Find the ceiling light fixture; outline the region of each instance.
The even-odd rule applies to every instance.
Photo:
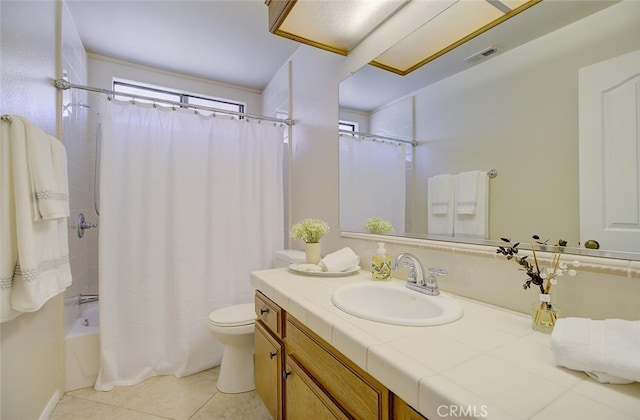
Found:
[[[330,1],[306,0],[266,0],[265,2],[269,9],[269,30],[273,33],[303,43],[343,55],[346,55],[362,40],[403,6],[409,0],[352,0]]]
[[[543,0],[419,0],[424,24],[373,60],[370,64],[400,75],[405,75],[422,66],[538,3]],[[331,1],[303,0],[265,0],[269,10],[269,28],[272,33],[339,54],[348,55],[350,51],[409,2],[405,0],[353,0]]]

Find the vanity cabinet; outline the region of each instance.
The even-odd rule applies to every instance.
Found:
[[[395,395],[393,395],[392,404],[393,409],[392,414],[392,418],[395,420],[425,420],[426,418],[407,404],[401,399]]]
[[[286,313],[286,327],[285,350],[287,359],[294,357],[314,379],[326,393],[330,396],[353,417],[359,419],[389,419],[389,391],[379,382],[356,366],[327,343],[293,317]]]
[[[287,356],[286,369],[283,374],[285,379],[286,406],[285,410],[287,419],[308,419],[313,418],[314,420],[345,419],[353,419],[322,389],[293,356]]]
[[[255,333],[255,368],[256,390],[274,419],[298,420],[311,418],[318,419],[378,419],[419,420],[424,418],[370,375],[356,365],[316,334],[257,290],[255,302],[257,319]]]
[[[283,419],[283,398],[284,394],[282,377],[284,358],[284,346],[282,340],[282,312],[281,308],[259,292],[256,292],[255,301],[256,320],[254,342],[254,376],[257,393],[262,400],[273,419],[278,420]]]
[[[273,419],[282,419],[282,398],[283,394],[281,376],[283,369],[283,348],[282,343],[267,330],[260,322],[256,322],[255,331],[255,353],[254,357],[255,381],[256,389],[257,393],[262,400]]]

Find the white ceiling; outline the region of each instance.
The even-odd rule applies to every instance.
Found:
[[[299,46],[296,42],[269,33],[267,10],[264,0],[184,0],[180,1],[158,0],[66,0],[67,4],[87,51],[158,68],[259,90],[264,89],[273,76]],[[463,58],[489,45],[498,45],[501,51],[507,50],[558,28],[612,4],[618,0],[545,0],[539,4],[406,76],[399,76],[370,66],[348,78],[340,85],[340,106],[368,111],[375,109],[393,99],[469,67]]]
[[[269,33],[267,10],[264,0],[201,1],[134,0],[66,0],[86,50],[90,52],[225,83],[262,90],[300,44]]]

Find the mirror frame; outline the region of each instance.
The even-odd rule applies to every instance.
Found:
[[[381,238],[390,238],[391,242],[395,238],[420,240],[437,242],[442,244],[442,246],[471,245],[475,245],[492,247],[497,249],[498,246],[504,246],[504,242],[500,240],[485,240],[465,238],[458,238],[421,234],[400,234],[394,233],[378,234],[374,234],[361,230],[341,230],[341,234],[346,234],[346,237],[366,235],[377,240]],[[640,253],[636,253],[595,249],[591,249],[571,247],[561,247],[553,245],[540,245],[536,247],[536,251],[553,252],[559,252],[567,255],[586,256],[590,257],[614,259],[634,261],[640,261]],[[531,250],[531,244],[523,242],[519,245],[519,249],[527,250]]]

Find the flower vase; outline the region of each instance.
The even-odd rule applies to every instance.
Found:
[[[306,259],[307,263],[312,264],[318,264],[321,259],[321,245],[319,241],[315,243],[305,243],[305,249]]]
[[[551,294],[540,294],[540,302],[533,305],[531,317],[532,327],[535,330],[546,333],[551,333],[559,316],[558,308],[551,303]]]

